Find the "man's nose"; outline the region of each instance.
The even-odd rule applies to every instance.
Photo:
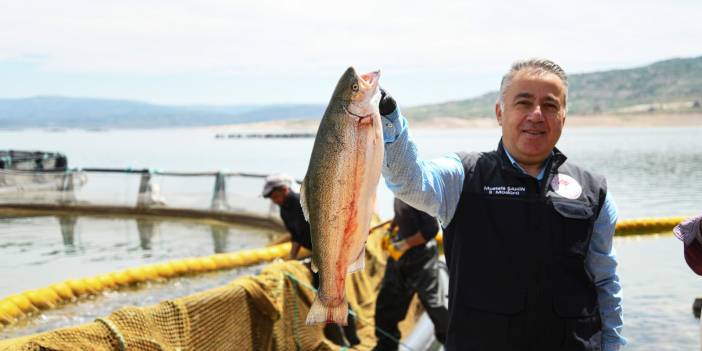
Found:
[[[543,116],[540,105],[536,105],[528,114],[527,117],[528,120],[534,122],[538,122],[543,121]]]

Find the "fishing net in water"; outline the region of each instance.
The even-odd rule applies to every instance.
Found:
[[[0,202],[27,202],[48,199],[55,202],[67,201],[65,189],[72,189],[81,187],[87,182],[87,175],[83,172],[46,171],[40,172],[32,171],[0,169]]]
[[[57,153],[34,151],[0,150],[0,203],[5,202],[38,198],[36,194],[47,195],[53,198],[58,197],[57,201],[62,201],[63,190],[78,188],[85,184],[86,176],[84,172],[70,172],[67,168],[67,159],[63,154]]]
[[[0,169],[0,207],[21,212],[30,209],[114,214],[118,212],[141,213],[153,210],[157,212],[180,211],[190,211],[201,216],[208,213],[250,215],[259,218],[278,219],[277,208],[260,195],[266,174],[253,174],[234,172],[164,172],[154,170],[144,170],[97,168],[87,168],[80,170],[75,169],[57,170],[14,170]],[[297,184],[293,184],[293,189],[297,189]]]
[[[92,323],[19,338],[0,341],[0,350],[338,350],[342,347],[327,339],[322,325],[310,326],[305,325],[305,319],[314,296],[311,286],[311,275],[307,266],[297,261],[274,263],[264,267],[259,275],[242,277],[225,286],[148,307],[125,307]],[[380,246],[383,228],[369,237],[366,252],[366,266],[364,271],[351,274],[347,282],[347,297],[357,316],[358,334],[362,342],[354,350],[370,350],[376,342],[373,321],[375,301],[384,272],[386,258]],[[400,326],[403,335],[407,335],[422,310],[416,297],[406,319]]]

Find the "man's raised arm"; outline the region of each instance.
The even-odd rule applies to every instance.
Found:
[[[464,172],[462,163],[458,155],[451,153],[437,159],[427,161],[420,159],[417,148],[409,132],[407,122],[393,98],[388,93],[381,89],[382,96],[379,107],[382,118],[385,147],[385,155],[382,170],[382,174],[389,189],[400,199],[411,206],[427,213],[439,219],[443,226],[448,225],[454,214],[460,195],[464,179]]]

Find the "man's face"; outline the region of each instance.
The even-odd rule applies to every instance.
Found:
[[[495,110],[498,122],[502,128],[503,144],[516,161],[523,165],[539,165],[545,161],[556,144],[561,134],[565,121],[565,86],[557,75],[550,73],[536,75],[528,70],[519,71],[513,78],[512,83],[506,90],[504,100],[504,111],[498,103]]]
[[[286,197],[288,192],[288,188],[286,187],[282,187],[278,188],[272,192],[271,191],[270,197],[271,201],[278,205],[282,205]]]

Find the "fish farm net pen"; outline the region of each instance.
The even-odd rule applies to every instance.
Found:
[[[295,277],[286,271],[284,274],[296,285],[294,286],[300,285],[316,293],[318,290],[304,282],[300,281]],[[392,335],[380,328],[376,326],[373,327],[385,336],[394,341],[408,350],[415,351],[413,348],[403,343]],[[372,324],[371,321],[365,319],[359,316],[358,314],[351,310],[349,310],[349,314],[362,321],[369,324]],[[296,313],[296,318],[298,317]]]

